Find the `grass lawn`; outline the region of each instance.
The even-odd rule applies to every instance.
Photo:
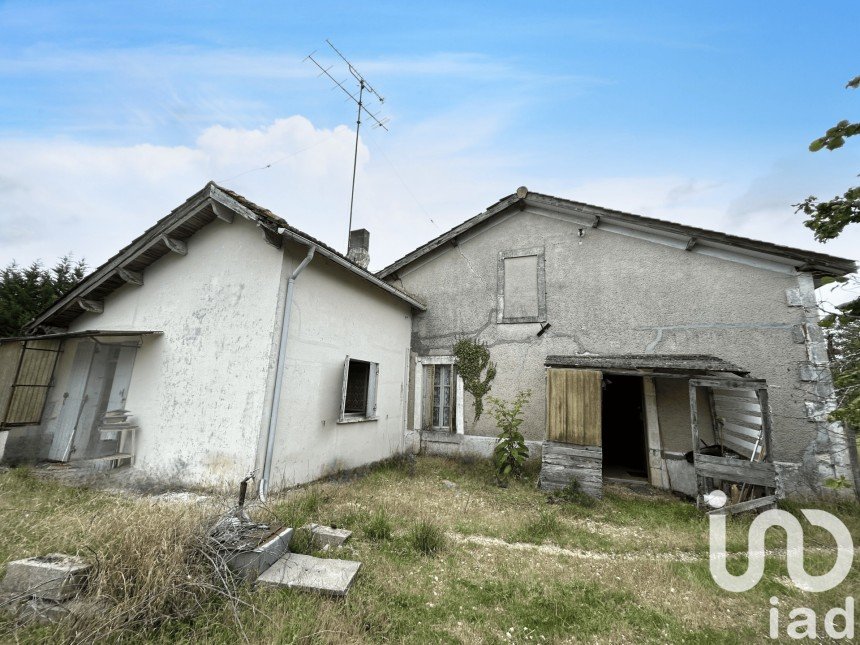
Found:
[[[769,598],[780,598],[782,635],[790,608],[809,607],[819,612],[819,632],[825,612],[860,590],[858,565],[838,588],[818,595],[801,591],[788,579],[783,556],[769,557],[764,580],[748,593],[732,594],[718,589],[708,570],[708,521],[693,505],[661,494],[645,495],[610,488],[605,499],[589,507],[571,503],[551,504],[535,486],[536,472],[504,489],[495,486],[489,464],[423,458],[380,466],[359,477],[319,483],[272,498],[266,506],[253,509],[256,518],[298,527],[310,521],[352,529],[355,533],[346,548],[316,555],[359,560],[364,566],[345,600],[281,589],[241,587],[227,595],[220,591],[205,560],[196,555],[203,534],[219,511],[212,503],[168,503],[134,495],[68,487],[36,477],[28,470],[12,470],[0,476],[0,562],[55,551],[77,553],[99,564],[90,588],[107,602],[98,617],[85,623],[70,621],[54,626],[18,626],[6,616],[0,617],[0,642],[59,642],[100,640],[233,643],[469,642],[744,643],[767,641]],[[836,559],[831,538],[807,526],[806,543],[818,547],[805,558],[810,573],[825,573]],[[729,521],[729,550],[745,553],[750,516]],[[848,525],[856,544],[860,544],[860,509],[850,506],[826,507]],[[784,533],[770,531],[769,548],[785,547]],[[737,557],[729,569],[744,571],[745,557]],[[307,549],[307,541],[297,536],[296,549]]]

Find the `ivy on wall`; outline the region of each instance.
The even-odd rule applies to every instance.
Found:
[[[479,419],[483,410],[483,398],[491,389],[491,383],[496,374],[496,367],[490,360],[490,354],[488,348],[483,344],[466,338],[456,341],[453,350],[459,375],[463,380],[464,389],[474,397],[475,422]]]

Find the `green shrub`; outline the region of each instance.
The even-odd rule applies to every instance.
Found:
[[[529,454],[523,435],[518,429],[524,420],[521,414],[522,409],[528,401],[531,395],[531,390],[518,392],[512,403],[490,396],[491,412],[500,431],[494,451],[493,459],[497,478],[501,486],[506,484],[511,477],[518,478],[522,475],[524,466]]]
[[[412,527],[407,535],[407,541],[411,548],[420,553],[426,555],[431,555],[443,550],[445,543],[445,536],[441,527],[431,520],[426,518],[420,520]]]

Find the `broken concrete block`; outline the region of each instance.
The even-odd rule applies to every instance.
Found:
[[[333,559],[325,559],[299,554],[290,553],[279,560],[257,579],[258,583],[318,592],[340,596],[346,595],[361,565],[361,562]]]
[[[340,546],[352,536],[352,531],[313,524],[310,524],[303,527],[303,528],[311,531],[312,539],[312,545],[316,548],[321,549],[327,546],[330,548]]]
[[[259,524],[234,515],[229,515],[222,518],[210,531],[209,536],[215,544],[219,554],[228,567],[234,572],[249,581],[255,579],[281,557],[288,552],[293,533],[293,528],[274,527],[264,524]]]
[[[61,601],[73,597],[82,590],[92,565],[78,557],[55,553],[44,556],[39,556],[8,562],[6,574],[0,585],[0,590],[47,600]]]

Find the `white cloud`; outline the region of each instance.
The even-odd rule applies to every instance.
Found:
[[[108,146],[64,140],[0,141],[0,264],[14,259],[26,263],[40,257],[48,263],[68,251],[87,258],[91,266],[102,262],[212,178],[278,214],[297,227],[343,251],[346,241],[354,133],[349,127],[318,128],[302,116],[293,116],[256,129],[218,125],[204,129],[190,146]],[[429,123],[407,132],[369,134],[360,147],[354,226],[370,229],[372,268],[381,267],[478,212],[522,183],[529,157],[507,154],[490,145],[504,128],[504,118],[485,120],[460,124],[470,135],[467,142],[440,146],[446,123]],[[860,242],[860,231],[855,226],[829,245],[817,245],[790,206],[796,186],[779,180],[769,178],[766,190],[759,180],[728,181],[723,178],[666,176],[584,178],[581,182],[550,181],[528,188],[598,205],[836,255],[856,257]]]

